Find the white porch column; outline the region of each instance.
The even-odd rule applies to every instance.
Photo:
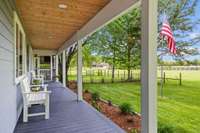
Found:
[[[78,65],[77,68],[77,78],[78,92],[78,100],[81,101],[82,101],[83,97],[82,99],[82,41],[80,40],[76,43],[78,43],[77,47],[78,49],[77,64]]]
[[[37,75],[40,75],[40,57],[38,55],[37,60]]]
[[[66,56],[65,55],[66,51],[64,50],[62,54],[62,74],[63,78],[62,76],[63,82],[63,86],[67,87],[66,86]]]
[[[58,76],[58,55],[55,56],[56,60],[55,58],[56,65],[55,63],[56,67],[56,76]],[[56,79],[57,79],[57,78],[56,77]]]
[[[50,63],[51,75],[51,80],[53,80],[53,58],[51,54],[50,59]]]
[[[142,52],[142,60],[141,81],[142,89],[141,93],[142,99],[141,97],[142,106],[141,104],[142,112],[141,110],[142,118],[142,127],[141,132],[144,133],[157,133],[157,73],[157,43],[157,0],[142,0]]]

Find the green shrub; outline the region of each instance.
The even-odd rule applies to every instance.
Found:
[[[110,100],[108,100],[108,105],[111,106],[112,106],[112,101]]]
[[[174,128],[172,125],[162,123],[158,123],[158,133],[175,133]]]
[[[130,104],[128,103],[122,103],[119,107],[122,113],[125,114],[132,113],[132,109]]]
[[[94,92],[93,94],[92,92],[92,99],[93,101],[97,101],[100,100],[100,94],[98,92]]]
[[[93,100],[92,102],[92,106],[100,112],[101,110],[100,106],[98,105],[96,101]]]
[[[135,129],[133,129],[129,132],[132,133],[137,133],[137,130]]]
[[[84,92],[86,93],[89,93],[89,90],[87,89],[86,88]]]

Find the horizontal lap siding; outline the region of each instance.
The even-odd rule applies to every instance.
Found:
[[[14,80],[14,39],[13,18],[12,9],[13,7],[9,4],[11,4],[9,0],[0,0],[0,133],[12,133],[14,129],[17,119],[19,108],[17,105],[19,104],[18,101],[17,95],[19,95],[17,90],[19,90],[15,87]]]

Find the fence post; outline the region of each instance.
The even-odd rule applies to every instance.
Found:
[[[118,79],[119,77],[119,69],[118,71]]]
[[[125,69],[124,72],[124,81],[126,79],[125,74]]]
[[[92,83],[92,70],[90,68],[90,74],[89,72],[90,76],[90,83]]]
[[[102,79],[101,83],[104,83],[104,77],[102,77]]]
[[[164,85],[166,81],[166,76],[164,71],[164,78],[163,76],[164,80],[163,79],[164,83],[163,81]]]
[[[180,71],[179,78],[179,85],[182,85],[182,75]]]
[[[133,80],[133,71],[131,69],[131,80]]]

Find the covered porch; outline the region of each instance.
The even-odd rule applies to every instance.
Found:
[[[142,16],[142,30],[141,53],[142,57],[141,72],[142,95],[141,96],[141,110],[142,122],[141,133],[157,133],[157,107],[156,103],[157,99],[156,89],[157,89],[156,73],[157,65],[156,61],[157,39],[157,0],[85,0],[65,0],[67,1],[59,0],[52,1],[44,0],[10,0],[7,2],[2,2],[5,7],[0,6],[0,16],[3,30],[0,29],[1,36],[3,41],[13,45],[7,48],[2,50],[5,54],[5,59],[0,57],[1,65],[9,63],[9,68],[2,67],[2,72],[10,74],[7,81],[2,85],[5,89],[2,94],[3,101],[9,101],[13,105],[12,110],[6,102],[3,104],[1,116],[6,116],[5,112],[13,115],[1,121],[2,125],[2,129],[9,133],[13,131],[17,133],[35,132],[60,133],[65,132],[73,133],[78,132],[82,133],[99,132],[118,133],[125,132],[117,126],[111,121],[95,110],[83,100],[82,68],[83,64],[82,53],[82,45],[85,39],[104,26],[133,8],[141,6]],[[45,120],[41,117],[32,117],[28,123],[22,123],[21,115],[23,102],[20,92],[20,82],[24,76],[29,76],[31,71],[35,71],[41,73],[39,64],[42,56],[50,56],[50,81],[59,74],[59,69],[62,71],[62,84],[50,82],[49,87],[52,92],[50,99],[50,120]],[[68,53],[73,49],[77,49],[77,84],[78,92],[77,96],[66,88],[66,64]],[[30,111],[37,111],[41,108],[34,106]],[[11,58],[7,59],[8,50]],[[63,67],[59,68],[59,60]],[[12,92],[11,96],[6,95]],[[8,16],[14,12],[14,15]]]
[[[78,102],[77,99],[77,95],[73,92],[67,88],[63,87],[63,85],[58,82],[50,82],[48,88],[52,91],[52,95],[50,97],[50,119],[46,120],[42,117],[41,116],[37,117],[32,117],[30,118],[28,123],[23,123],[22,118],[22,113],[21,115],[18,122],[14,132],[17,133],[40,133],[38,132],[47,133],[101,133],[124,133],[124,131],[110,120],[103,115],[97,111],[87,103],[83,101],[84,102]],[[29,111],[33,112],[37,112],[44,108],[38,105],[33,107]]]

